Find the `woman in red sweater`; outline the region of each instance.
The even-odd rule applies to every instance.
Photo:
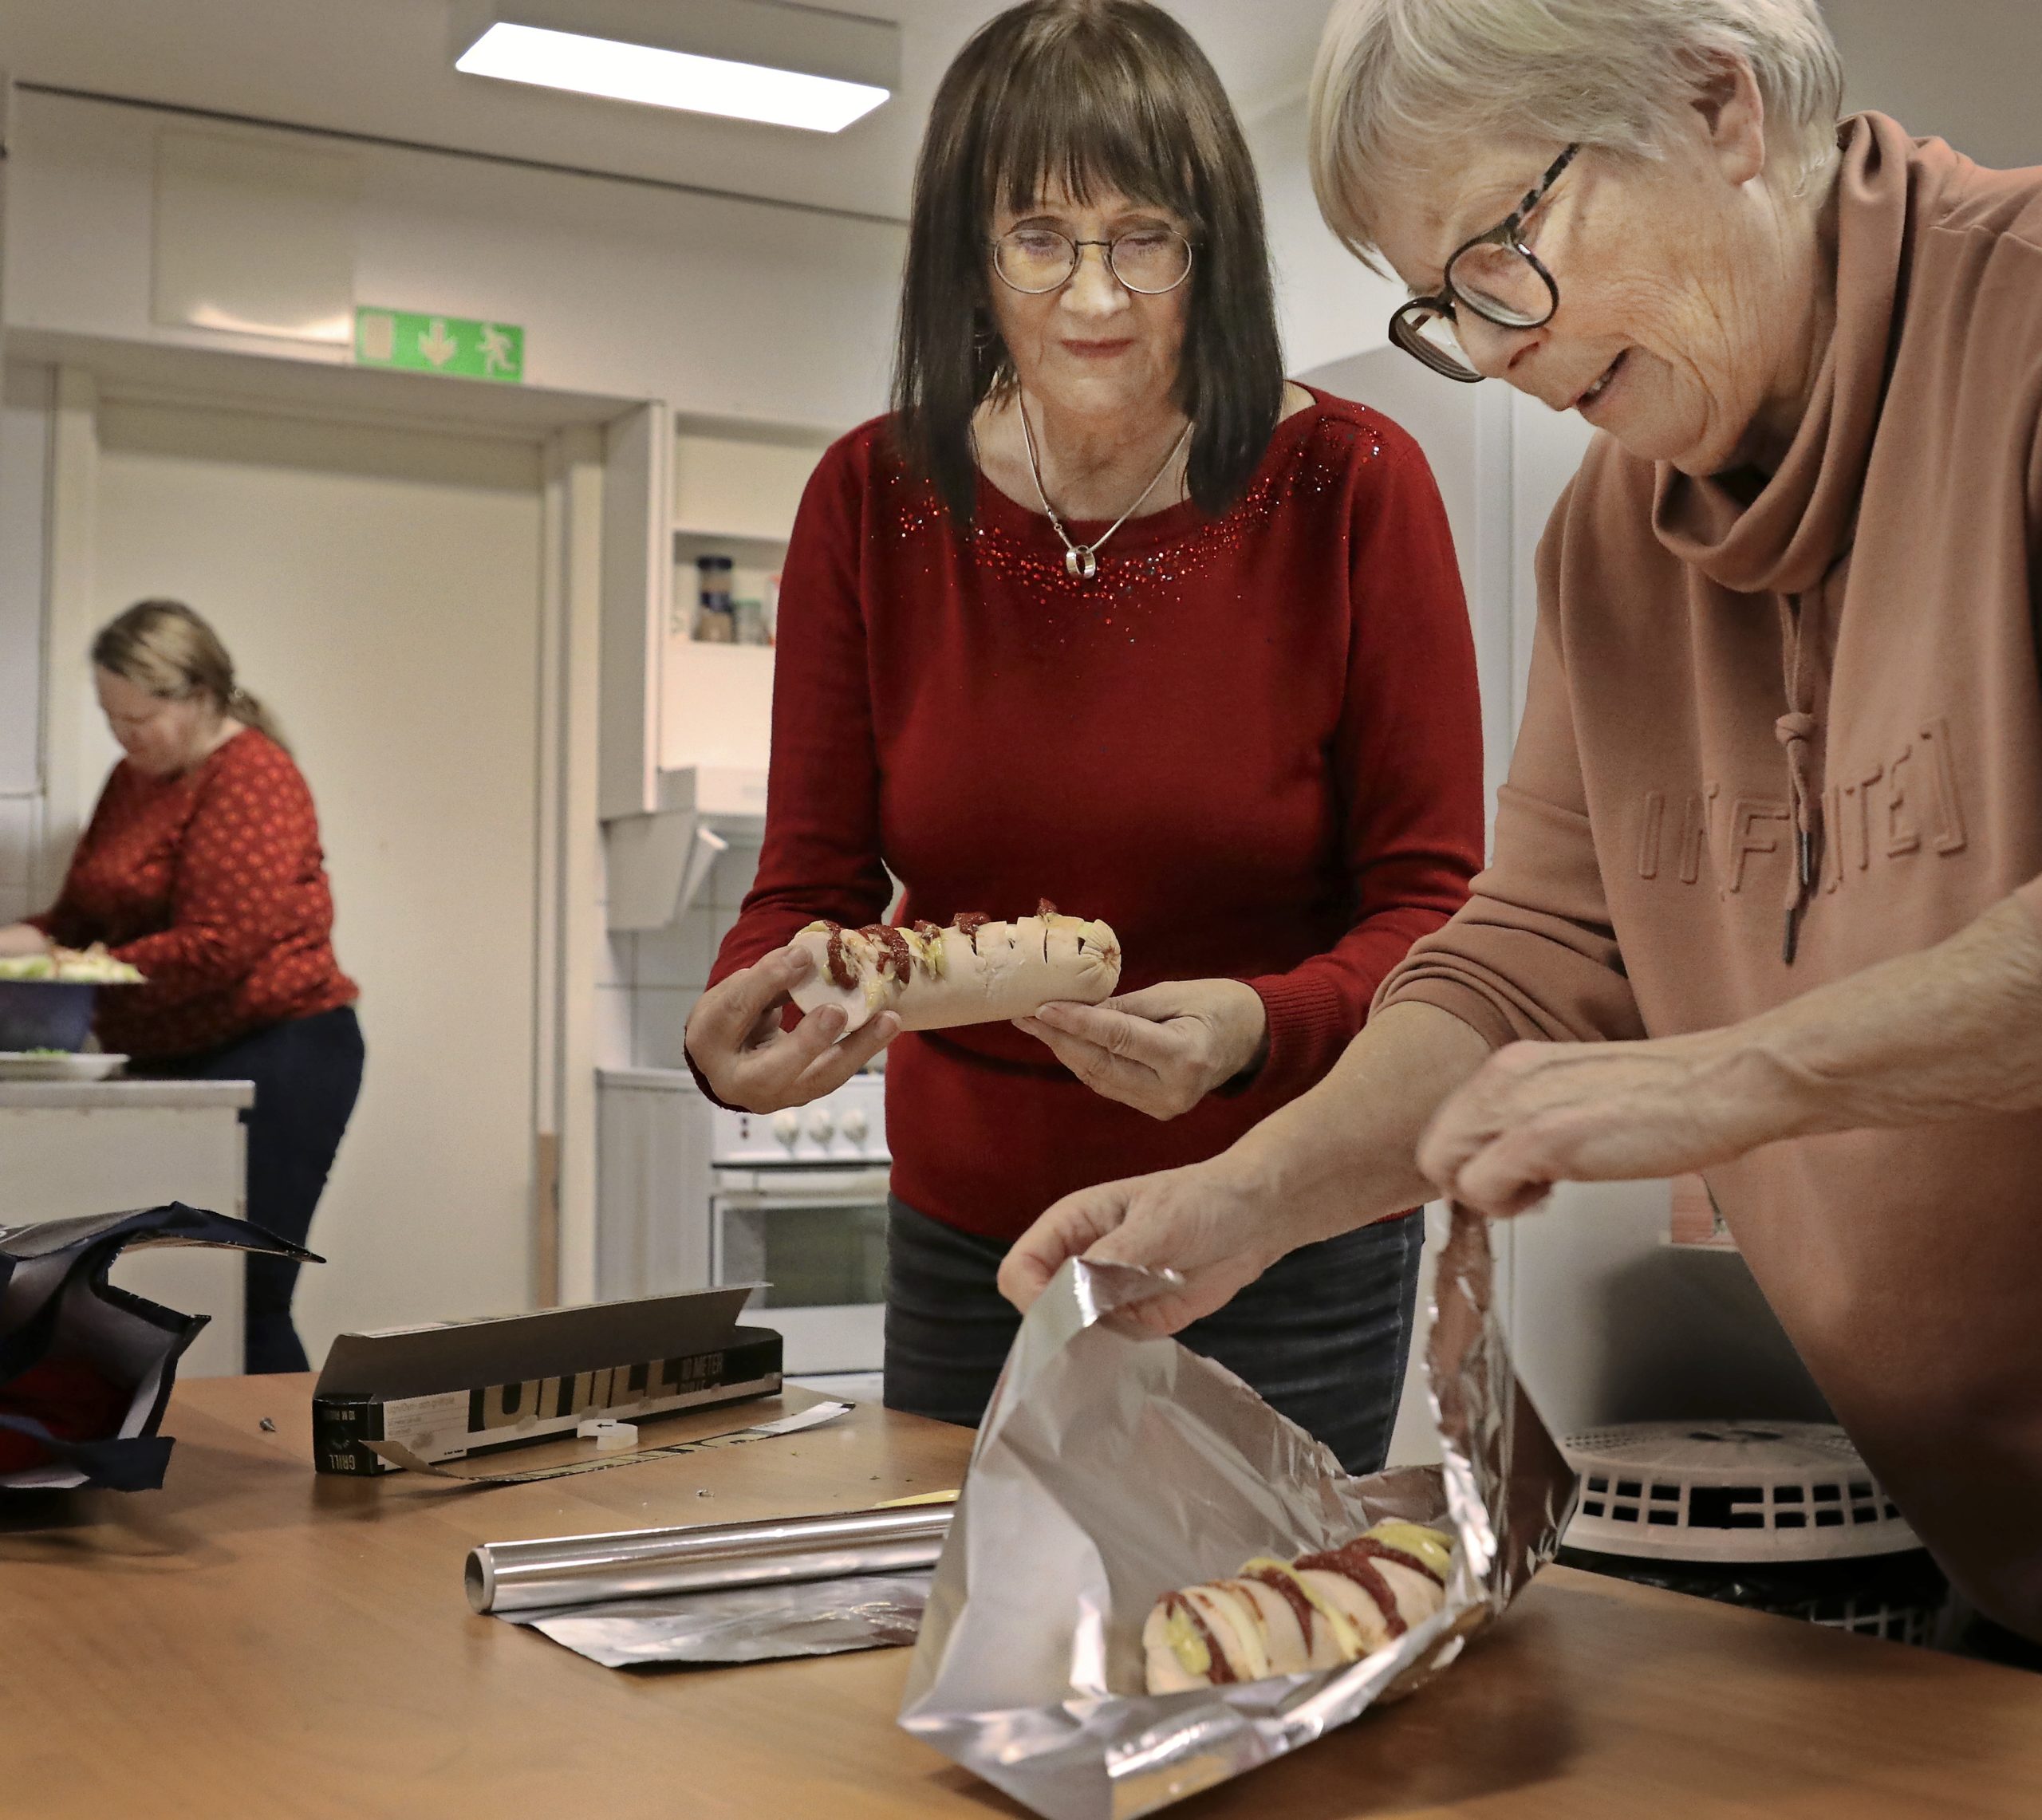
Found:
[[[101,995],[95,1030],[105,1049],[130,1056],[138,1073],[253,1081],[256,1105],[242,1115],[247,1129],[246,1215],[255,1224],[302,1244],[360,1089],[365,1055],[353,982],[340,971],[332,944],[333,905],[310,793],[267,711],[236,683],[231,659],[208,624],[181,603],[150,600],[128,609],[101,632],[91,651],[99,699],[125,756],[110,774],[54,906],[0,932],[0,954],[101,943],[145,975],[146,984]],[[247,1263],[244,1356],[249,1373],[304,1370],[308,1362],[290,1315],[297,1264],[254,1256]]]
[[[1478,710],[1471,641],[1448,527],[1429,468],[1411,439],[1378,413],[1285,383],[1254,169],[1216,75],[1181,26],[1141,0],[1032,0],[983,27],[945,77],[921,152],[904,293],[895,416],[853,431],[825,456],[804,498],[784,574],[767,833],[756,882],[688,1030],[690,1060],[719,1100],[757,1111],[800,1103],[833,1089],[898,1033],[890,1014],[838,1045],[842,1014],[826,1009],[783,1029],[786,997],[805,963],[785,945],[811,919],[870,924],[902,880],[900,920],[1030,912],[1040,897],[1114,925],[1126,957],[1122,995],[1103,1007],[1054,1006],[1026,1022],[901,1037],[888,1058],[888,1129],[893,1158],[885,1359],[888,1404],[962,1423],[980,1419],[1015,1327],[995,1282],[1005,1248],[1051,1201],[1082,1184],[1208,1157],[1323,1076],[1361,1026],[1378,981],[1461,903],[1482,843]],[[1230,1367],[1361,1471],[1380,1463],[1398,1401],[1423,1232],[1409,1218],[1296,1253],[1183,1340]]]

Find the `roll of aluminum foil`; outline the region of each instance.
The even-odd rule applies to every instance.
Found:
[[[479,1545],[468,1554],[465,1577],[468,1599],[475,1612],[500,1616],[638,1597],[910,1572],[933,1566],[951,1524],[952,1508],[944,1506],[810,1516]]]

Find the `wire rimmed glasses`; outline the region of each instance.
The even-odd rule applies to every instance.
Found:
[[[1522,330],[1541,327],[1555,314],[1560,300],[1557,282],[1520,236],[1528,220],[1582,148],[1577,144],[1568,146],[1508,216],[1496,227],[1464,243],[1447,262],[1441,291],[1433,297],[1412,298],[1394,313],[1389,329],[1390,341],[1435,372],[1463,383],[1479,383],[1484,376],[1467,358],[1456,325],[1459,308],[1505,329]]]
[[[1026,226],[996,238],[991,242],[995,272],[1010,288],[1026,294],[1043,294],[1059,289],[1075,275],[1084,247],[1101,247],[1111,275],[1128,291],[1145,295],[1163,294],[1177,288],[1190,275],[1194,251],[1188,238],[1173,230],[1158,227],[1137,228],[1107,240],[1077,240],[1058,230]]]

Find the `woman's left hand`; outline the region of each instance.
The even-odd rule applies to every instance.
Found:
[[[1694,1036],[1608,1043],[1517,1042],[1500,1050],[1441,1109],[1418,1146],[1418,1166],[1445,1196],[1491,1217],[1512,1217],[1538,1206],[1558,1182],[1646,1180],[1683,1175],[1729,1160],[1802,1129],[1802,1107],[1760,1050],[1740,1039],[1734,1028]]]
[[[1161,1120],[1170,1120],[1191,1109],[1209,1093],[1259,1065],[1267,1050],[1267,1026],[1263,1003],[1252,987],[1237,979],[1211,979],[1169,982],[1093,1005],[1066,1002],[1046,1005],[1033,1017],[1015,1020],[1016,1026],[1044,1042],[1069,1069],[1095,1092]]]

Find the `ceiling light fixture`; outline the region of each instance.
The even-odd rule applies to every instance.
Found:
[[[457,34],[456,69],[467,73],[632,102],[830,133],[841,131],[885,101],[898,78],[898,27],[887,22],[763,0],[700,0],[684,9],[629,0],[509,0],[467,12]]]

